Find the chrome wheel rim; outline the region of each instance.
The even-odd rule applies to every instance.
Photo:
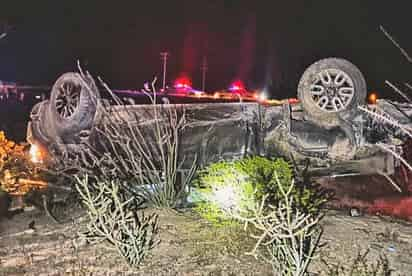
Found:
[[[55,105],[58,114],[63,118],[70,118],[75,112],[79,105],[80,101],[81,86],[72,82],[65,82],[58,88]]]
[[[349,75],[342,71],[338,69],[326,69],[319,72],[314,79],[310,87],[309,93],[311,98],[319,109],[323,111],[330,112],[338,112],[343,110],[347,108],[350,104],[355,94],[355,91],[353,82]]]

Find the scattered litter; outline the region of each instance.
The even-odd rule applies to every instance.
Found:
[[[391,252],[395,252],[396,251],[395,247],[391,245],[391,246],[388,247],[388,251]]]
[[[25,231],[21,233],[24,234],[31,234],[35,233],[35,230],[33,229],[27,229],[29,230],[25,230]]]
[[[34,206],[26,206],[23,208],[24,212],[31,212],[36,210],[37,208]]]
[[[350,211],[350,216],[353,217],[359,217],[361,214],[359,210],[360,209],[355,208],[351,208]]]

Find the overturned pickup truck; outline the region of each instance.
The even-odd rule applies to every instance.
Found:
[[[302,75],[297,91],[299,101],[293,104],[288,101],[275,105],[254,102],[250,103],[206,103],[168,104],[157,103],[151,104],[122,104],[118,101],[114,104],[108,105],[107,100],[101,99],[99,90],[93,80],[79,73],[66,73],[57,80],[52,89],[50,99],[37,104],[31,112],[31,121],[28,126],[27,140],[33,145],[43,149],[51,155],[65,150],[74,151],[83,144],[96,142],[99,125],[121,114],[123,124],[149,126],[154,123],[153,116],[159,108],[163,110],[183,110],[186,117],[185,124],[179,142],[178,154],[184,160],[183,165],[189,167],[195,159],[200,167],[216,161],[234,159],[249,155],[282,156],[302,166],[309,161],[311,174],[320,176],[324,175],[335,176],[382,173],[390,176],[400,164],[394,156],[402,154],[402,146],[407,137],[397,126],[409,127],[412,105],[404,103],[397,103],[386,100],[379,100],[374,105],[365,105],[366,93],[366,82],[359,69],[345,59],[327,58],[312,64]],[[397,124],[387,123],[393,121]]]

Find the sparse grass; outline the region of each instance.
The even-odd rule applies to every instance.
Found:
[[[400,242],[400,234],[396,229],[392,229],[388,227],[385,227],[384,231],[376,234],[376,240],[379,242],[392,242],[396,243]]]
[[[379,255],[379,257],[374,263],[368,259],[369,251],[368,249],[363,253],[359,252],[353,260],[347,264],[341,263],[335,264],[331,264],[326,260],[322,260],[326,268],[323,275],[332,276],[388,276],[395,275],[393,270],[386,255]]]
[[[88,244],[82,243],[76,233],[87,225],[84,219],[77,219],[76,224],[72,226],[67,222],[62,225],[48,225],[45,231],[50,233],[43,235],[42,231],[32,234],[15,237],[11,237],[15,246],[5,246],[5,240],[0,236],[0,275],[102,275],[160,275],[272,275],[270,265],[243,254],[253,248],[255,240],[247,236],[243,229],[237,226],[216,228],[205,220],[201,219],[192,210],[185,210],[180,213],[155,210],[146,210],[159,213],[159,238],[163,241],[153,252],[152,258],[147,258],[139,269],[131,270],[115,250],[108,248],[104,243],[96,244]],[[353,225],[342,223],[342,217],[334,219],[335,214],[331,218],[335,223],[326,229],[329,243],[328,248],[321,252],[330,264],[337,263],[348,265],[352,263],[357,250],[353,250],[352,243],[341,238],[333,240],[335,228],[347,227],[347,237],[358,234],[365,241],[361,244],[361,248],[365,248],[370,244],[376,242],[375,237],[378,233],[383,232],[382,224],[372,224],[368,235],[353,231]],[[409,244],[396,244],[397,254],[403,254],[405,258],[394,260],[397,270],[403,263],[404,269],[402,275],[410,275],[404,270],[411,267],[408,261],[406,248],[409,248]],[[381,250],[372,248],[367,260],[371,264],[375,264],[377,260],[377,252]],[[318,272],[325,267],[320,265],[320,261],[316,260],[312,268]],[[351,218],[344,218],[362,225],[361,218]],[[405,232],[406,226],[400,226],[399,230],[402,236],[410,232]],[[23,261],[22,244],[24,244],[24,249],[27,259]],[[10,259],[15,259],[20,264],[10,265]],[[33,264],[28,261],[29,253],[33,255]],[[382,222],[389,227],[393,224],[389,222]],[[329,276],[324,269],[321,275]],[[39,222],[38,229],[44,227]],[[345,247],[341,254],[338,250]],[[21,244],[16,244],[19,239]],[[71,240],[77,241],[72,244]]]
[[[248,233],[244,231],[243,227],[238,224],[233,224],[220,227],[215,227],[209,224],[202,223],[200,224],[195,224],[190,228],[188,228],[185,235],[194,237],[190,241],[190,246],[192,247],[192,251],[191,255],[203,259],[208,259],[222,255],[240,256],[252,248],[254,244],[254,240],[248,236]]]

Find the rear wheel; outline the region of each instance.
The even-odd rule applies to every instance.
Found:
[[[65,144],[78,143],[79,141],[79,135],[82,131],[91,129],[97,109],[98,102],[100,97],[97,87],[92,79],[81,75],[78,73],[65,73],[56,81],[52,89],[48,115],[50,120],[53,124],[55,133],[60,137]]]
[[[298,97],[302,103],[307,118],[322,126],[335,126],[339,125],[341,119],[350,120],[358,114],[357,106],[365,103],[366,93],[366,83],[362,74],[358,68],[347,60],[335,58],[328,58],[319,61],[309,66],[302,76],[298,88]]]

